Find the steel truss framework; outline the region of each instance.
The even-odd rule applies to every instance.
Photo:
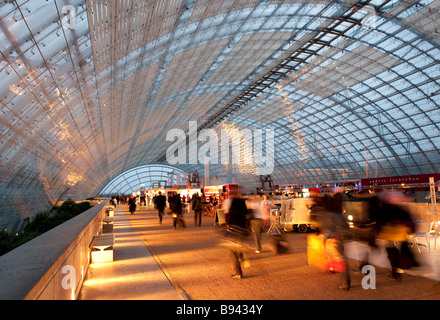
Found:
[[[187,173],[174,167],[165,165],[153,165],[146,165],[137,167],[129,170],[119,175],[113,179],[101,190],[100,194],[103,196],[110,196],[120,194],[128,195],[135,191],[139,191],[142,185],[147,190],[166,185],[178,185],[188,177]]]
[[[167,164],[165,153],[170,143],[164,138],[171,127],[188,131],[188,121],[198,121],[198,131],[210,128],[218,131],[226,125],[252,129],[275,129],[275,166],[272,178],[276,184],[314,184],[323,181],[347,180],[368,177],[437,172],[439,167],[440,27],[440,0],[414,1],[369,1],[291,0],[207,1],[171,0],[163,1],[91,0],[57,1],[33,0],[29,1],[4,1],[0,6],[0,106],[1,110],[0,163],[1,176],[0,225],[5,226],[48,207],[69,189],[74,188],[78,197],[94,196],[118,175],[145,164],[158,163]],[[234,180],[250,190],[259,186],[259,179],[248,168],[238,165],[233,168]],[[213,164],[210,176],[226,176],[226,167]],[[203,165],[181,164],[178,169],[203,172]],[[375,25],[365,27],[365,17],[374,7]],[[66,5],[75,12],[71,17]]]

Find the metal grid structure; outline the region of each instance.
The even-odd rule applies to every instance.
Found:
[[[218,132],[227,124],[243,129],[273,129],[275,133],[275,166],[271,179],[277,184],[298,183],[308,185],[320,182],[368,177],[439,172],[440,118],[440,27],[440,0],[367,0],[363,1],[349,0],[224,0],[15,0],[0,3],[0,168],[1,172],[0,227],[6,228],[21,219],[51,207],[58,199],[74,188],[77,199],[98,195],[117,175],[147,164],[167,163],[165,155],[170,143],[165,137],[171,128],[188,131],[188,121],[198,121],[198,131],[212,128]],[[235,181],[252,191],[259,186],[259,177],[238,165],[231,168]],[[219,177],[228,175],[224,165],[212,165],[210,175]],[[180,164],[177,169],[203,172],[202,164]]]
[[[139,191],[141,185],[147,190],[161,186],[162,188],[166,185],[178,185],[184,183],[186,184],[188,180],[188,174],[183,171],[167,165],[144,165],[126,171],[113,179],[101,190],[100,195],[103,196],[108,196],[124,194],[128,195],[135,191]]]

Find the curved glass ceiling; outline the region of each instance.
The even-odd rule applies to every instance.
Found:
[[[187,184],[188,178],[188,174],[185,172],[169,166],[163,165],[144,165],[129,170],[117,176],[105,186],[99,194],[103,196],[110,196],[118,194],[123,194],[128,195],[135,191],[139,191],[142,186],[146,190],[147,190],[161,186],[170,185],[176,185]]]
[[[438,172],[440,136],[439,120],[440,82],[440,0],[408,1],[250,0],[246,1],[188,0],[114,0],[19,0],[0,3],[0,164],[1,172],[0,225],[4,226],[49,207],[65,194],[74,190],[77,199],[94,196],[118,175],[140,166],[155,163],[169,164],[164,156],[171,143],[165,138],[171,129],[188,131],[189,121],[197,121],[199,129],[213,129],[217,132],[229,125],[242,129],[275,131],[274,168],[271,176],[275,184],[293,183],[310,184],[367,177]],[[247,189],[253,190],[261,184],[255,171],[236,163],[228,173]],[[210,175],[219,181],[228,175],[225,165],[211,165]],[[175,165],[186,172],[204,172],[203,164],[187,164]]]

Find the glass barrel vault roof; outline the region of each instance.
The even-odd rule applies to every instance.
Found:
[[[101,190],[100,194],[105,196],[120,195],[120,194],[129,195],[133,192],[140,190],[141,186],[146,190],[156,188],[160,186],[163,187],[167,185],[178,185],[180,181],[187,179],[188,176],[186,172],[167,165],[144,165],[126,171],[114,178]]]
[[[164,156],[170,144],[165,137],[171,127],[187,131],[189,121],[197,121],[199,128],[221,129],[227,124],[242,129],[273,129],[275,133],[275,166],[271,177],[276,184],[291,183],[309,184],[324,181],[362,178],[368,175],[383,176],[438,172],[440,136],[439,120],[440,82],[440,1],[411,1],[247,0],[159,0],[31,0],[1,1],[0,8],[0,171],[0,225],[4,227],[14,220],[48,208],[69,190],[74,189],[78,199],[96,195],[119,174],[143,165],[166,162]],[[235,180],[249,190],[259,186],[258,176],[238,165],[232,169]],[[186,164],[176,167],[187,172],[203,171],[203,166]],[[224,166],[214,165],[211,169],[211,176],[227,175]]]

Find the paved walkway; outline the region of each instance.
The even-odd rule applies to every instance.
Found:
[[[348,292],[337,289],[339,275],[326,273],[307,265],[307,235],[291,232],[285,234],[290,250],[288,254],[275,255],[270,251],[271,237],[265,235],[263,239],[263,253],[258,254],[253,251],[253,242],[249,240],[247,253],[251,265],[244,269],[244,280],[231,280],[232,268],[229,250],[219,242],[219,227],[214,226],[213,218],[203,217],[202,227],[194,226],[192,215],[184,214],[188,228],[181,230],[173,230],[171,217],[165,215],[162,225],[158,224],[157,211],[147,210],[143,207],[133,215],[127,214],[127,206],[120,206],[116,211],[115,231],[116,235],[115,261],[111,263],[95,264],[91,265],[80,295],[80,299],[151,299],[232,300],[375,300],[440,299],[440,282],[433,280],[434,276],[438,276],[437,264],[440,248],[428,255],[423,253],[416,256],[423,262],[422,267],[406,272],[404,282],[394,282],[387,278],[389,271],[385,265],[376,268],[376,289],[364,290],[361,285],[364,275],[351,273],[352,287]],[[348,243],[347,251],[354,260],[365,250],[361,243]],[[373,256],[377,265],[385,263],[383,251]],[[351,260],[349,267],[353,270],[357,269],[358,262]]]
[[[156,261],[138,235],[127,218],[126,214],[118,207],[115,211],[114,224],[115,242],[113,262],[95,263],[90,264],[87,275],[78,298],[80,300],[162,300],[179,300],[187,298],[183,295],[181,290],[177,290],[170,282],[167,276],[159,266]]]
[[[436,281],[440,281],[440,240],[437,238],[437,246],[434,250],[434,236],[432,236],[430,240],[431,247],[429,251],[427,246],[423,246],[425,240],[418,240],[421,242],[420,253],[415,246],[412,250],[416,256],[419,263],[420,267],[410,269],[405,271],[406,274],[428,279]],[[385,247],[374,249],[368,248],[367,244],[362,242],[353,242],[345,243],[345,249],[347,254],[351,259],[361,261],[367,251],[369,255],[369,263],[376,266],[389,269],[391,268],[386,251]],[[411,237],[408,241],[412,241]]]

